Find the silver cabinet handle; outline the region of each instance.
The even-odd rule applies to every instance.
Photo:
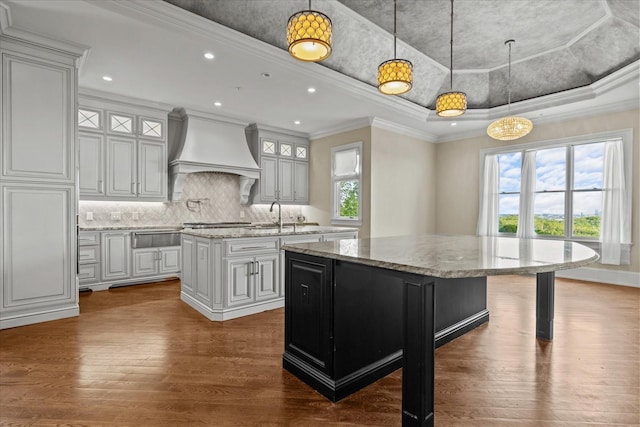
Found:
[[[248,267],[249,269],[249,276],[253,275],[254,274],[253,269],[253,262],[250,262]]]
[[[259,265],[257,261],[254,262],[255,275],[259,275]]]
[[[98,180],[98,191],[99,193],[103,193],[104,191],[103,182],[102,180]]]
[[[131,191],[134,195],[135,193],[135,182],[132,182],[131,185]]]

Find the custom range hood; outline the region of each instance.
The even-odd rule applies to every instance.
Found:
[[[260,169],[251,155],[245,135],[245,124],[202,112],[177,108],[172,111],[169,115],[168,137],[169,141],[168,153],[169,161],[169,199],[175,201],[180,199],[187,174],[197,172],[220,172],[240,175],[240,201],[244,204],[248,203],[251,188],[260,175]]]

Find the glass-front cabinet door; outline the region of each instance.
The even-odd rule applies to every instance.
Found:
[[[165,138],[164,131],[164,123],[160,120],[141,117],[139,119],[139,136],[146,138],[162,140]]]
[[[292,157],[293,155],[293,145],[289,143],[280,142],[279,147],[279,155],[285,157]]]
[[[277,154],[276,149],[276,145],[277,145],[276,141],[266,139],[262,139],[261,142],[261,148],[262,154],[271,155],[275,155]]]
[[[96,109],[96,110],[82,108],[78,108],[78,126],[80,130],[86,130],[103,131],[102,115],[102,111]]]
[[[135,124],[134,116],[117,113],[111,113],[111,111],[108,115],[108,131],[111,133],[123,134],[134,135],[134,122]]]
[[[295,150],[295,158],[301,160],[307,160],[308,158],[308,149],[306,146],[302,145],[296,145]]]

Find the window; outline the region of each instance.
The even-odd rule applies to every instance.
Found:
[[[631,240],[630,226],[632,194],[632,129],[594,135],[490,149],[481,151],[482,176],[481,181],[480,214],[478,220],[478,235],[510,235],[520,237],[556,238],[570,240],[578,240],[601,251],[602,263],[615,264],[628,263]]]
[[[534,232],[536,236],[571,238],[599,239],[600,235],[600,218],[602,210],[604,154],[604,141],[584,144],[575,144],[545,149],[525,150],[535,154],[535,186],[532,192],[533,202],[533,218]],[[519,222],[522,175],[522,162],[524,151],[498,154],[499,174],[499,233],[516,234]]]
[[[332,223],[337,224],[342,223],[354,225],[359,225],[361,222],[361,182],[360,178],[361,174],[361,160],[362,142],[331,148],[332,158],[331,172],[332,180]]]

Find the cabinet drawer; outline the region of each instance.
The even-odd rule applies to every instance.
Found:
[[[279,238],[275,237],[273,238],[259,238],[251,239],[231,240],[225,241],[225,255],[228,256],[242,255],[250,253],[261,253],[278,251],[279,245]]]
[[[97,282],[99,281],[98,272],[99,274],[99,269],[98,264],[88,264],[84,265],[80,265],[78,271],[78,278],[80,283],[84,283]]]
[[[100,243],[100,233],[98,232],[80,232],[78,236],[79,244],[81,246],[96,245]]]
[[[307,243],[311,243],[318,242],[322,241],[322,234],[312,234],[310,235],[305,235],[293,236],[281,237],[281,247],[286,244]]]
[[[79,248],[78,258],[79,264],[88,263],[93,263],[98,262],[99,258],[100,258],[99,253],[99,246],[88,246]]]
[[[344,239],[357,239],[357,232],[344,232],[342,233],[337,233],[325,234],[323,238],[324,241],[332,241]]]

